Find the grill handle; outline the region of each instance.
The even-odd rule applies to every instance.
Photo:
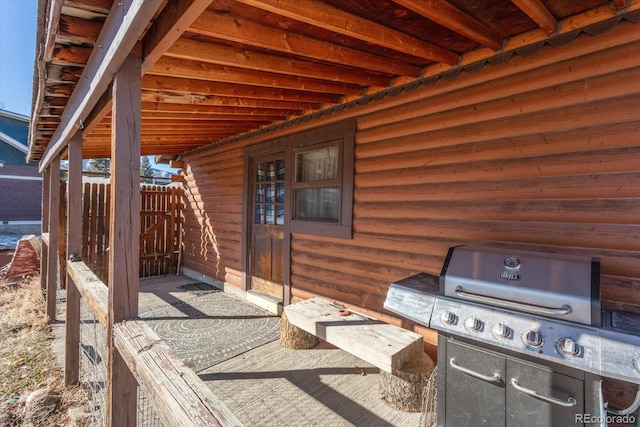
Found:
[[[562,316],[570,314],[572,310],[571,306],[567,305],[563,305],[562,307],[548,307],[529,304],[487,296],[466,291],[459,285],[455,290],[456,295],[461,298],[476,302],[488,304],[506,308],[551,316]]]
[[[512,386],[517,390],[522,392],[526,394],[540,399],[550,403],[565,407],[571,407],[576,406],[577,402],[575,398],[570,396],[567,400],[561,400],[556,398],[536,391],[528,388],[524,387],[518,383],[517,379],[513,378],[512,377],[511,382]]]
[[[456,363],[454,358],[451,358],[449,363],[451,367],[462,372],[472,376],[479,379],[489,382],[494,382],[498,383],[501,381],[501,377],[499,373],[495,373],[492,375],[485,375],[464,367],[457,364]]]

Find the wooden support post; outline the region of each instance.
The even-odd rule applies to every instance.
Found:
[[[47,263],[48,259],[48,244],[49,222],[49,208],[50,176],[50,168],[48,168],[43,172],[42,195],[42,207],[41,230],[43,236],[41,248],[40,260],[41,270],[40,269],[41,277],[41,289],[44,295],[47,288],[47,277],[48,267]],[[47,239],[43,237],[47,235]]]
[[[59,155],[54,158],[49,168],[49,219],[48,223],[49,231],[49,241],[47,254],[46,305],[46,314],[51,322],[56,321],[56,302],[58,283],[58,249],[59,233],[60,201],[60,157]]]
[[[81,240],[82,232],[82,131],[75,134],[69,142],[68,155],[69,169],[67,187],[67,253],[69,257],[68,262],[79,262],[82,246]],[[67,268],[66,279],[67,285],[66,310],[65,361],[64,380],[66,386],[79,382],[79,354],[80,332],[80,294]]]
[[[107,335],[108,351],[107,382],[107,425],[121,427],[136,426],[137,383],[125,361],[114,345],[113,334],[114,324],[137,316],[138,309],[139,260],[140,206],[140,179],[141,67],[141,58],[133,55],[129,55],[115,76],[113,83],[112,109],[111,172],[109,242],[110,249],[108,258],[109,276],[108,286],[109,296],[109,305]]]

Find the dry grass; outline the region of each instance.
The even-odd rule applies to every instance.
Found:
[[[39,277],[33,277],[13,286],[0,281],[0,426],[15,426],[32,425],[63,426],[70,425],[67,413],[68,407],[83,403],[86,399],[86,393],[78,388],[64,389],[63,384],[62,370],[56,363],[51,344],[53,336],[44,311],[44,303],[40,288]],[[48,389],[49,406],[43,419],[38,419],[38,414],[29,413],[26,409],[27,396],[38,389]]]

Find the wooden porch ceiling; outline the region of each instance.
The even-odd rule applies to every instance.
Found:
[[[212,0],[170,0],[160,2],[134,48],[143,54],[142,99],[142,154],[172,155],[354,101],[425,78],[488,61],[504,61],[514,53],[535,51],[547,42],[557,44],[571,41],[580,31],[599,32],[623,18],[639,19],[639,0]],[[49,163],[52,151],[60,151],[61,139],[76,131],[62,128],[73,114],[64,107],[79,108],[70,100],[88,73],[102,34],[115,24],[106,17],[123,2],[110,0],[40,0],[38,43],[42,46],[37,59],[29,159]],[[84,130],[84,158],[110,156],[110,90],[100,95],[74,125]]]

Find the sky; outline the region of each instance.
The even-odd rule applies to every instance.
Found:
[[[31,116],[33,73],[35,53],[36,21],[38,0],[0,0],[0,107],[5,110],[27,116]]]

